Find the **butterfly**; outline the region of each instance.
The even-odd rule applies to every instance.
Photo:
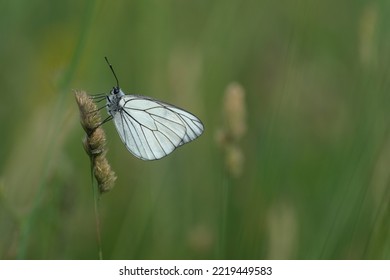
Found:
[[[113,120],[117,131],[122,141],[128,150],[136,157],[143,160],[156,160],[164,157],[173,152],[176,148],[193,140],[200,136],[204,130],[204,125],[196,116],[189,112],[176,106],[141,95],[128,95],[123,92],[119,86],[118,79],[106,56],[105,58],[116,80],[117,84],[106,97],[106,105],[109,116],[105,121]]]

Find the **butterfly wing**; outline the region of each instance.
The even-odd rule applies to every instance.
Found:
[[[170,106],[170,110],[177,113],[180,118],[185,126],[186,128],[186,132],[179,145],[182,145],[189,142],[194,140],[198,137],[203,133],[204,127],[201,121],[195,116],[188,112],[184,110],[171,105]]]
[[[124,95],[119,102],[119,110],[112,116],[117,130],[123,142],[131,153],[137,157],[144,160],[154,160],[159,159],[169,154],[179,146],[195,139],[202,134],[204,128],[200,120],[189,112],[169,104],[152,99],[144,96]]]

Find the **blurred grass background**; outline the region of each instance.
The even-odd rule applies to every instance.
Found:
[[[82,89],[92,93],[108,93],[116,81],[103,59],[108,56],[126,93],[143,94],[175,104],[192,112],[201,118],[206,128],[204,135],[160,161],[142,162],[128,153],[111,123],[104,125],[108,139],[108,158],[118,177],[115,187],[111,192],[102,196],[99,203],[103,257],[107,259],[390,259],[390,253],[390,75],[390,1],[228,0],[60,1],[4,1],[0,2],[1,111],[0,184],[0,259],[96,259],[98,255],[89,162],[81,143],[83,134],[72,89]],[[220,132],[229,129],[229,114],[224,104],[231,84],[240,85],[245,94],[243,136],[234,143],[233,158],[227,141],[218,141]]]

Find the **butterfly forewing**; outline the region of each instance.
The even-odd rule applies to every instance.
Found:
[[[186,128],[186,133],[181,142],[180,145],[187,143],[195,139],[201,135],[204,129],[202,122],[196,117],[190,113],[184,110],[175,107],[170,108],[179,115],[183,123],[185,124]]]
[[[118,110],[112,114],[116,128],[122,140],[130,152],[137,157],[144,160],[153,160],[162,158],[172,152],[175,148],[196,138],[202,134],[203,130],[203,126],[201,122],[198,118],[186,111],[169,104],[154,100],[147,97],[131,95],[122,95],[118,103]]]

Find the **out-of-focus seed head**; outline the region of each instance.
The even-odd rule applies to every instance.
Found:
[[[240,84],[234,82],[229,85],[226,90],[224,98],[224,118],[226,127],[226,131],[233,141],[239,141],[244,135],[246,131],[246,115],[245,96],[245,92],[243,88]]]
[[[240,142],[247,130],[246,121],[245,91],[242,86],[235,82],[229,84],[225,92],[222,111],[223,121],[223,125],[217,129],[215,136],[217,145],[222,148],[225,153],[225,164],[228,171],[232,176],[237,177],[241,176],[243,170],[244,160],[244,155],[241,148]]]
[[[239,177],[242,174],[244,162],[244,156],[241,148],[236,145],[231,145],[227,148],[226,153],[226,165],[231,174],[235,177]]]

